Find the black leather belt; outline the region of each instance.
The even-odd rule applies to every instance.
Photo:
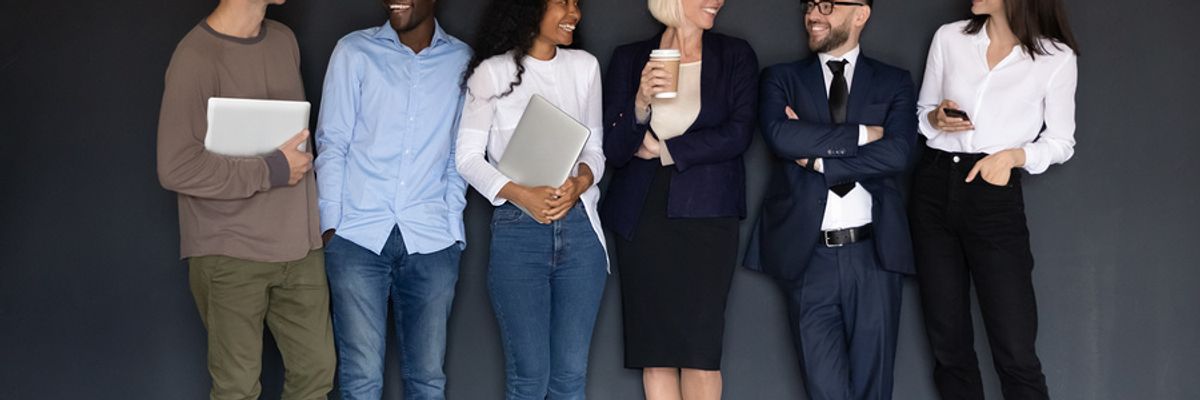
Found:
[[[823,245],[833,248],[870,239],[873,233],[873,228],[871,223],[863,226],[838,230],[826,231],[822,231],[821,240]]]

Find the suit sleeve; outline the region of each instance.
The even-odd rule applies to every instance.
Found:
[[[855,157],[825,158],[823,162],[824,174],[827,185],[831,187],[840,184],[902,174],[907,170],[914,160],[914,150],[917,132],[915,88],[911,79],[907,73],[901,73],[898,78],[901,83],[889,106],[884,124],[884,135],[882,139],[860,147]]]
[[[772,67],[765,72],[761,83],[759,117],[763,137],[768,148],[777,156],[789,160],[820,157],[825,158],[853,157],[858,152],[859,130],[858,123],[830,124],[803,118],[796,120],[789,119],[784,109],[790,106],[795,110],[797,105],[790,103],[790,92],[808,90],[788,80],[788,72],[781,67]]]
[[[636,85],[629,84],[640,80],[640,71],[644,64],[638,65],[634,61],[635,46],[617,48],[613,55],[603,83],[603,151],[608,163],[618,168],[625,166],[632,160],[648,129],[648,124],[638,123],[635,112]]]
[[[730,46],[738,52],[732,59],[730,91],[727,95],[728,113],[725,120],[716,126],[693,130],[689,130],[686,134],[665,141],[677,169],[682,172],[695,165],[708,164],[729,161],[741,156],[750,145],[755,125],[756,112],[758,105],[758,68],[757,56],[751,47],[743,42],[737,42],[736,47]],[[713,81],[701,84],[715,84]]]

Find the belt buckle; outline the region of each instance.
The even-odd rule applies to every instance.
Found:
[[[841,243],[831,243],[831,237],[830,233],[834,231],[823,231],[822,234],[824,243],[826,247],[831,248],[837,248],[845,246]]]

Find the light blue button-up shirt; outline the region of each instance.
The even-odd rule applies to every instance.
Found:
[[[430,46],[418,54],[400,42],[397,34],[387,22],[378,27],[352,32],[339,41],[332,55],[326,75],[316,136],[318,156],[315,162],[322,233],[332,228],[341,237],[379,254],[393,228],[398,226],[408,253],[433,253],[453,245],[465,246],[462,214],[465,207],[465,182],[456,171],[454,160],[454,142],[463,101],[460,80],[471,55],[469,47],[437,26]]]

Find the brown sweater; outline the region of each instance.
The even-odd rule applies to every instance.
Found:
[[[280,262],[302,259],[310,250],[321,248],[316,197],[316,185],[311,171],[297,186],[287,186],[288,163],[280,151],[261,157],[232,157],[215,154],[205,149],[207,102],[210,97],[300,100],[305,98],[299,67],[299,50],[293,33],[281,23],[266,19],[258,37],[247,39],[220,34],[203,22],[191,30],[178,45],[167,70],[158,131],[158,176],[163,187],[178,193],[178,204],[182,258],[207,255],[220,255],[255,261]]]

